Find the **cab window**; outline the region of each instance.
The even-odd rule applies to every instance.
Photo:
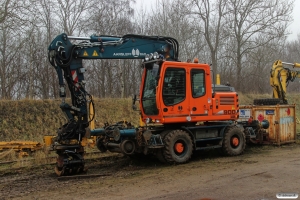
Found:
[[[206,91],[205,86],[205,78],[204,73],[205,71],[201,69],[192,69],[191,72],[191,79],[192,85],[191,83],[192,89],[192,94],[193,98],[201,97],[201,96],[205,95]]]
[[[167,68],[165,73],[163,87],[163,101],[166,106],[177,104],[181,102],[185,99],[186,95],[186,83],[185,70],[181,68]]]

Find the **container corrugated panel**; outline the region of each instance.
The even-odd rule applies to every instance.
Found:
[[[269,142],[274,144],[278,144],[278,145],[286,143],[291,143],[296,141],[296,120],[295,105],[277,105],[273,106],[269,105],[255,106],[251,105],[247,106],[242,105],[240,108],[240,120],[247,120],[251,116],[256,120],[262,121],[264,119],[268,120],[271,126],[267,130],[269,137]]]

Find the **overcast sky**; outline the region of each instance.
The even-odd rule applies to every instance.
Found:
[[[290,40],[293,40],[297,38],[297,34],[300,34],[300,0],[295,0],[295,5],[294,9],[292,8],[290,9],[293,9],[293,16],[294,20],[292,24],[289,27],[289,31],[290,29],[291,34],[289,37]],[[148,9],[153,5],[155,4],[156,0],[136,0],[136,5],[134,6],[138,9],[140,9],[142,6],[144,9],[148,8]]]
[[[294,20],[292,24],[290,25],[290,29],[292,33],[292,36],[291,34],[290,39],[296,39],[298,33],[299,35],[300,33],[300,0],[296,0],[295,2],[295,6],[293,10],[293,16]]]

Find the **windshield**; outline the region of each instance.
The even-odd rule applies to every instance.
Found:
[[[156,87],[158,83],[159,73],[159,65],[154,63],[148,63],[150,64],[146,64],[145,69],[146,67],[146,74],[143,92],[142,99],[142,104],[143,110],[146,115],[157,115],[158,113],[158,111],[156,103]]]

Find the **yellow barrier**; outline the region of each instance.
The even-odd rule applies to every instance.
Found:
[[[8,142],[0,142],[0,151],[6,150],[10,150],[11,149],[15,151],[20,153],[21,156],[28,156],[28,153],[33,152],[37,150],[39,150],[43,148],[43,146],[41,143],[32,141],[12,141]]]

